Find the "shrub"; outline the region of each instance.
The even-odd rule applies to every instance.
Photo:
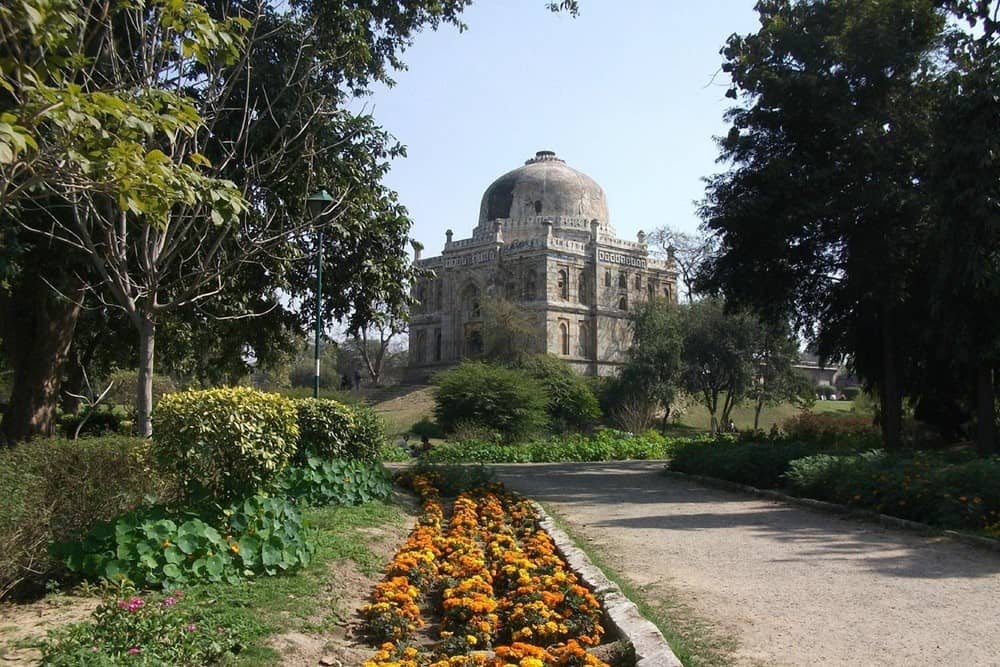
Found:
[[[802,440],[834,447],[845,447],[861,449],[878,447],[880,443],[880,433],[873,425],[870,417],[854,414],[842,414],[802,412],[784,421],[783,429],[790,439]]]
[[[368,405],[360,403],[352,407],[354,419],[354,428],[347,440],[345,453],[347,458],[361,461],[374,462],[379,459],[380,452],[386,441],[386,428],[384,420]]]
[[[583,377],[579,375],[563,360],[553,356],[540,354],[527,357],[520,364],[521,369],[542,384],[549,402],[547,411],[550,417],[552,427],[558,431],[589,429],[600,419],[602,413],[599,403],[590,385]]]
[[[669,468],[676,471],[714,477],[762,488],[778,488],[783,482],[791,461],[817,453],[819,447],[815,444],[792,441],[782,442],[742,443],[727,439],[721,438],[714,441],[695,440],[681,443],[674,448]]]
[[[480,463],[514,463],[646,459],[667,458],[676,441],[670,440],[653,430],[641,435],[635,435],[612,429],[604,429],[589,437],[578,435],[557,437],[516,445],[504,445],[496,442],[472,441],[450,443],[434,448],[427,458],[430,462],[453,463],[471,462]]]
[[[148,466],[149,441],[115,436],[88,439],[75,442],[59,439],[38,439],[0,452],[0,598],[11,592],[25,594],[38,590],[46,579],[57,574],[58,563],[48,555],[48,542],[77,539],[101,520],[109,520],[136,507],[149,495],[170,495],[171,491],[160,477]]]
[[[392,487],[384,468],[379,464],[346,460],[329,460],[310,456],[305,466],[285,468],[277,486],[281,492],[301,502],[311,505],[338,505],[349,506],[387,498],[391,495]]]
[[[110,404],[123,406],[127,415],[134,421],[136,416],[135,409],[135,404],[138,388],[138,371],[133,369],[115,371],[106,379],[113,384],[108,396]],[[169,376],[154,374],[152,380],[153,405],[155,406],[164,395],[176,391],[177,387]]]
[[[295,401],[299,437],[295,460],[301,466],[312,455],[328,459],[342,458],[347,455],[348,444],[356,427],[353,411],[345,405],[330,399],[303,398]]]
[[[201,609],[179,591],[167,596],[130,596],[107,598],[93,613],[90,621],[60,628],[51,633],[42,647],[42,664],[51,667],[67,667],[83,665],[174,665],[192,667],[218,663],[228,655],[236,654],[244,641],[239,632],[204,621]]]
[[[418,437],[422,437],[426,436],[429,439],[441,439],[445,437],[444,431],[439,424],[425,416],[420,420],[411,425],[410,432]]]
[[[846,400],[853,402],[858,396],[861,392],[861,388],[856,386],[852,387],[845,387],[842,392]]]
[[[225,509],[222,520],[171,511],[163,506],[145,507],[96,526],[81,542],[59,544],[55,549],[70,570],[90,579],[106,579],[113,582],[127,581],[138,586],[161,586],[169,588],[194,582],[237,582],[246,575],[261,574],[272,575],[308,564],[314,551],[296,508],[285,499],[254,495]]]
[[[154,411],[155,432],[152,451],[159,464],[173,473],[190,500],[208,499],[225,500],[250,495],[274,477],[294,453],[299,435],[295,403],[276,394],[266,394],[253,389],[239,387],[181,392],[164,396]]]
[[[83,437],[93,437],[117,434],[129,435],[124,431],[123,420],[119,414],[109,409],[99,408],[91,412],[88,417],[86,412],[66,414],[59,418],[59,430],[62,435],[69,439],[73,438],[79,425],[84,422],[79,435]],[[133,422],[128,422],[130,427]]]
[[[436,374],[434,379],[437,389],[435,396],[435,416],[438,422],[447,432],[463,421],[472,422],[497,431],[507,442],[519,440],[543,429],[548,421],[546,411],[548,402],[542,385],[521,371],[468,360],[454,369]]]

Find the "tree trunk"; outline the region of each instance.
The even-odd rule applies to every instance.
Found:
[[[759,430],[759,418],[764,402],[761,396],[756,400],[755,406],[754,421],[753,430],[755,431]]]
[[[893,336],[889,324],[889,316],[884,311],[882,325],[883,363],[883,376],[880,385],[881,413],[881,427],[884,444],[887,450],[897,450],[901,448],[902,396],[899,380]]]
[[[141,319],[139,329],[139,360],[136,405],[137,422],[136,427],[137,434],[142,437],[150,437],[152,433],[151,415],[153,404],[153,394],[152,390],[154,363],[155,324],[148,314]]]
[[[982,457],[990,456],[996,453],[995,394],[993,369],[986,363],[980,362],[977,371],[977,416],[976,439],[977,453]]]
[[[4,298],[0,311],[5,322],[3,333],[7,352],[14,372],[12,392],[2,423],[2,439],[9,445],[39,435],[52,435],[54,431],[62,368],[67,356],[84,297],[84,290],[81,282],[71,277],[63,287],[69,299],[54,293],[37,275],[24,276],[12,295]]]

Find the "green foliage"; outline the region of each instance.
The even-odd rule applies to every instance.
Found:
[[[847,387],[843,389],[843,394],[846,400],[850,401],[854,401],[861,393],[861,387]]]
[[[656,404],[668,411],[680,384],[684,344],[681,311],[677,306],[665,300],[655,300],[641,305],[632,316],[633,344],[628,351],[625,365],[622,369],[615,394],[617,399],[615,407],[620,408],[625,404],[638,402]]]
[[[110,409],[98,408],[88,415],[84,413],[66,414],[59,418],[59,431],[64,437],[72,439],[78,426],[86,419],[80,431],[80,436],[103,436],[117,434],[129,435],[124,432],[123,423],[132,423],[122,419],[121,415]]]
[[[411,426],[410,433],[418,437],[426,436],[427,438],[442,439],[445,437],[444,431],[438,423],[425,416]]]
[[[594,393],[587,381],[570,367],[568,363],[557,357],[545,354],[523,357],[518,367],[541,384],[549,401],[547,410],[552,428],[556,431],[579,430],[592,427],[601,416],[600,406]]]
[[[203,611],[178,590],[171,595],[133,595],[106,598],[87,621],[55,630],[43,644],[41,664],[50,667],[70,667],[82,665],[173,665],[192,667],[215,664],[239,651],[244,641],[240,627],[224,627],[206,621]]]
[[[352,407],[354,418],[354,428],[347,441],[346,448],[346,457],[355,460],[369,462],[377,462],[380,452],[386,441],[386,424],[382,417],[366,404],[360,403]]]
[[[1000,537],[1000,458],[973,459],[971,455],[923,451],[890,453],[879,449],[862,453],[838,455],[822,454],[805,457],[791,462],[785,477],[792,492],[809,497],[863,508],[944,527],[986,530]]]
[[[454,465],[447,463],[437,463],[421,459],[413,468],[400,474],[398,479],[402,484],[407,485],[414,475],[426,475],[444,497],[455,497],[464,492],[483,487],[494,481],[494,472],[482,465]]]
[[[331,399],[302,398],[295,401],[299,434],[299,439],[295,459],[298,465],[304,464],[311,455],[327,459],[342,458],[346,456],[351,435],[356,428],[353,410],[344,405]]]
[[[190,499],[209,498],[227,500],[251,494],[272,479],[293,455],[299,435],[295,403],[276,394],[267,394],[248,388],[224,388],[181,392],[165,396],[158,405],[154,416],[158,431],[151,450],[160,466],[171,473]]]
[[[278,489],[284,494],[300,502],[315,506],[328,505],[350,506],[388,498],[392,492],[391,482],[381,464],[350,460],[332,460],[309,456],[305,466],[286,467],[278,482]]]
[[[98,524],[82,541],[57,545],[55,552],[63,559],[70,570],[92,580],[106,579],[112,582],[128,582],[140,587],[161,586],[169,589],[195,582],[237,582],[247,576],[276,574],[280,571],[293,570],[308,563],[314,551],[297,509],[285,499],[254,495],[225,509],[221,522],[191,514],[174,512],[162,506],[145,507],[119,517],[116,521]]]
[[[0,560],[0,599],[9,593],[24,593],[40,588],[45,580],[57,574],[58,564],[50,558],[47,548],[50,542],[76,539],[101,521],[107,521],[140,505],[146,496],[170,494],[162,478],[148,464],[148,441],[121,437],[83,439],[78,442],[56,439],[37,439],[0,452]]]
[[[572,435],[557,437],[514,445],[508,445],[485,441],[471,441],[448,443],[434,448],[426,458],[429,462],[450,463],[515,463],[659,459],[669,457],[675,445],[685,440],[667,438],[654,431],[639,435],[603,428],[592,436]]]
[[[124,406],[130,418],[134,421],[136,416],[135,403],[138,386],[138,371],[133,369],[126,370],[116,370],[106,379],[114,385],[108,397],[110,404]],[[169,376],[154,374],[152,378],[152,385],[153,405],[155,406],[164,395],[177,391],[177,387]]]
[[[782,427],[788,438],[818,443],[830,447],[846,447],[861,449],[877,447],[880,439],[879,431],[872,423],[872,417],[857,414],[801,412],[785,421]]]
[[[820,452],[822,448],[815,444],[792,441],[737,442],[732,439],[720,438],[714,441],[690,441],[677,444],[672,453],[670,469],[680,472],[714,477],[761,488],[777,488],[781,486],[791,461]]]
[[[470,422],[497,431],[505,441],[511,442],[523,439],[543,429],[548,423],[547,410],[548,400],[541,384],[521,371],[479,362],[466,361],[455,368],[435,375],[435,415],[437,422],[449,433],[461,422]]]

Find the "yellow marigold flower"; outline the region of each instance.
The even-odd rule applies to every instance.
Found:
[[[233,542],[230,546],[230,549],[233,554],[238,554],[240,550],[239,544],[237,542]]]
[[[466,641],[470,646],[474,646],[476,645],[478,641],[476,637],[475,636],[470,634],[465,637]]]
[[[161,545],[162,548],[165,549],[169,548],[172,545],[169,539],[164,539]]]

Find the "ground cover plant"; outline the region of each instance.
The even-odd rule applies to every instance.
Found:
[[[138,593],[128,587],[110,590],[101,610],[88,620],[52,634],[43,647],[46,665],[117,664],[156,664],[201,665],[221,664],[268,665],[280,662],[280,656],[267,638],[286,630],[304,632],[324,630],[340,622],[345,610],[339,607],[336,591],[324,595],[316,591],[330,591],[340,584],[330,563],[352,560],[362,572],[375,576],[384,561],[372,551],[373,531],[401,534],[403,515],[397,507],[378,501],[352,507],[335,506],[303,509],[303,520],[314,530],[316,557],[304,568],[290,576],[269,577],[232,584],[225,582],[191,585],[169,593]],[[172,597],[176,604],[163,604]],[[192,623],[197,635],[190,636]]]
[[[392,490],[391,480],[381,464],[373,464],[362,461],[337,459],[333,460],[312,456],[305,461],[305,465],[286,468],[282,473],[277,486],[281,494],[295,498],[297,502],[312,505],[336,505],[349,506],[389,498]]]
[[[686,442],[692,438],[669,438],[653,430],[638,435],[612,429],[601,429],[592,435],[572,434],[541,439],[519,444],[506,444],[476,440],[448,443],[436,446],[426,457],[429,461],[454,463],[465,462],[494,463],[562,462],[668,458],[677,443]],[[709,436],[698,436],[695,441],[709,440]]]
[[[556,553],[550,537],[539,529],[531,505],[497,485],[464,492],[455,498],[450,518],[446,519],[444,503],[432,475],[416,474],[410,479],[423,504],[422,516],[374,592],[373,602],[363,609],[366,633],[380,648],[364,667],[445,667],[464,665],[489,667],[607,665],[586,650],[601,643],[603,635],[600,604]],[[428,647],[413,642],[414,633],[431,622],[431,608],[437,623],[434,643]]]

